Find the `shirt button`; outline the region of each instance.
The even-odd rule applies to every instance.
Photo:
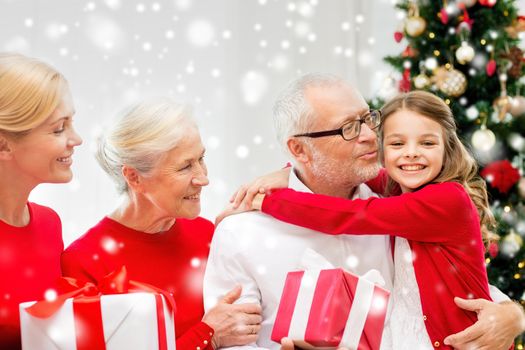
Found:
[[[213,333],[211,332],[208,333],[210,334],[208,335],[213,336]]]
[[[427,320],[427,316],[425,315],[423,315],[423,320],[426,321]]]
[[[202,349],[198,346],[197,345],[196,350],[200,350]]]
[[[434,345],[433,343],[434,347],[438,348],[436,347],[440,347],[440,343],[441,342],[437,341],[435,343],[434,341]]]
[[[206,346],[208,344],[208,340],[204,340],[203,342]]]

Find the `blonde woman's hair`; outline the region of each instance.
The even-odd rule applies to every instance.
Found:
[[[416,112],[440,124],[444,133],[444,146],[445,150],[442,170],[431,183],[459,182],[466,190],[478,211],[483,239],[487,242],[499,238],[493,231],[496,225],[495,219],[489,207],[485,180],[478,176],[478,166],[476,161],[463,144],[456,133],[457,128],[454,117],[450,108],[441,98],[428,92],[415,90],[397,96],[382,107],[382,123],[380,129],[380,142],[382,142],[384,122],[389,116],[400,110],[407,110]],[[387,188],[392,188],[392,181]]]
[[[60,103],[67,83],[63,75],[51,66],[37,59],[24,56],[19,54],[5,53],[0,53],[0,131],[13,135],[22,135],[44,122],[53,112]]]
[[[149,175],[163,155],[178,145],[189,129],[197,127],[191,116],[191,110],[187,105],[176,102],[169,98],[157,98],[136,104],[124,110],[116,120],[99,139],[96,157],[103,170],[114,180],[120,193],[127,193],[128,185],[122,173],[122,167],[126,165],[135,169],[141,174],[145,176]]]

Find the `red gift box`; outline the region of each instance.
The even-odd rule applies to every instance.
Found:
[[[174,300],[172,295],[153,286],[129,280],[124,267],[103,278],[96,287],[93,283],[80,283],[75,279],[63,278],[59,287],[59,295],[53,300],[23,303],[20,306],[22,344],[23,350],[110,350],[114,349],[175,350]]]
[[[305,348],[333,348],[342,346],[349,349],[368,350],[375,350],[380,348],[381,341],[390,293],[386,290],[366,279],[347,272],[342,269],[332,269],[298,271],[288,273],[271,337],[273,341],[280,342],[283,337],[291,338],[297,346]]]

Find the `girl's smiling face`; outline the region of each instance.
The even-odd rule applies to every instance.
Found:
[[[392,114],[384,121],[383,130],[383,152],[384,164],[390,177],[399,184],[403,193],[412,191],[434,180],[442,170],[444,154],[444,139],[442,127],[435,121],[419,113],[405,109],[401,109]]]

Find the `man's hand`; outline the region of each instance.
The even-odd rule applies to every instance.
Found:
[[[444,341],[445,344],[453,347],[458,350],[476,349],[479,350],[506,350],[510,348],[516,336],[525,330],[525,316],[521,307],[512,302],[495,303],[484,299],[479,299],[469,300],[456,297],[454,300],[459,307],[463,309],[476,312],[478,316],[478,321],[473,325],[458,333],[448,336]]]
[[[289,338],[285,338],[287,337],[281,339],[281,349],[279,350],[294,350],[295,348],[293,341]],[[341,347],[340,347],[336,349],[339,350],[348,350],[348,349]]]
[[[293,341],[289,338],[285,338],[287,337],[281,339],[281,349],[279,350],[294,350],[295,348]]]

